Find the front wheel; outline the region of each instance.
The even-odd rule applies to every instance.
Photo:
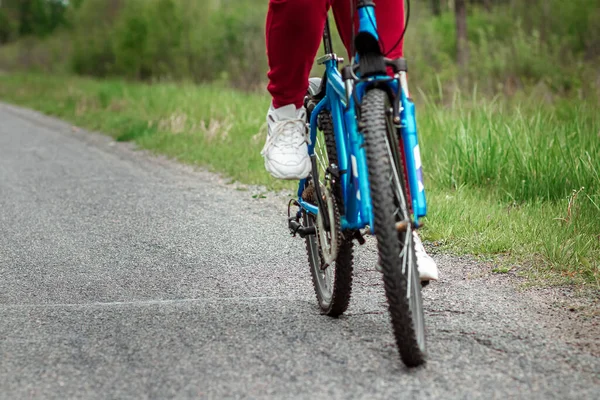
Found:
[[[374,217],[374,229],[377,240],[385,290],[393,329],[398,349],[403,362],[410,367],[419,366],[425,362],[425,344],[424,321],[421,293],[421,286],[416,263],[412,224],[406,195],[404,175],[398,148],[398,139],[391,118],[391,106],[387,93],[379,89],[372,89],[365,95],[361,108],[361,120],[364,136]]]

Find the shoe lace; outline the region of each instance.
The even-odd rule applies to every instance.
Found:
[[[278,121],[274,123],[269,139],[270,144],[275,147],[299,147],[305,143],[310,144],[310,138],[305,132],[304,120],[300,119],[286,119],[288,120]]]

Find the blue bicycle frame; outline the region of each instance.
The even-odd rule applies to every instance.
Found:
[[[403,149],[405,168],[413,215],[413,225],[419,227],[419,218],[426,216],[426,203],[417,133],[415,106],[409,96],[406,73],[402,71],[391,77],[384,75],[377,75],[364,79],[349,79],[344,81],[338,69],[339,59],[332,53],[320,58],[320,62],[326,65],[326,92],[324,98],[316,105],[311,114],[309,155],[313,155],[316,142],[317,128],[317,119],[320,112],[326,110],[331,114],[338,158],[338,168],[341,173],[340,178],[345,213],[341,218],[341,228],[353,230],[364,229],[368,224],[373,232],[373,215],[363,134],[359,130],[357,122],[357,109],[360,105],[365,94],[374,84],[387,85],[398,101],[400,122],[399,126],[400,138]],[[366,32],[378,40],[374,6],[368,1],[358,8],[359,33]],[[298,191],[298,202],[302,209],[311,214],[317,215],[319,211],[317,206],[303,200],[302,196],[306,183],[306,179],[300,181]],[[357,54],[355,60],[359,62]]]

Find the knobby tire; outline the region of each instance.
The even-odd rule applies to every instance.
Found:
[[[398,139],[390,121],[390,107],[387,93],[374,87],[365,94],[361,107],[361,130],[364,135],[366,155],[374,217],[374,229],[377,240],[385,291],[388,303],[392,326],[401,359],[409,367],[419,366],[425,362],[425,346],[421,286],[419,281],[412,232],[402,234],[397,231],[396,221],[410,219],[408,215],[398,217],[399,203],[404,200],[404,209],[407,209],[403,170],[398,157]],[[391,182],[394,172],[393,167],[397,171],[403,196],[398,196],[397,191]],[[407,270],[403,273],[401,263],[403,253],[407,260]],[[408,251],[402,252],[405,243],[408,243]],[[406,294],[410,286],[410,296],[414,296],[409,299]],[[391,158],[390,147],[393,149]]]
[[[330,299],[325,294],[318,275],[323,272],[321,268],[323,262],[316,235],[310,235],[306,237],[306,246],[312,279],[318,303],[322,313],[334,317],[341,315],[347,310],[351,296],[353,272],[353,246],[352,235],[341,232],[340,214],[343,210],[343,203],[339,181],[330,185],[330,190],[333,196],[335,218],[331,223],[335,225],[338,236],[338,253],[334,263],[326,268],[333,271],[333,289]],[[322,112],[319,116],[319,127],[323,134],[325,141],[328,164],[337,163],[337,154],[331,116],[328,112]],[[303,194],[304,200],[317,204],[314,189],[307,188]],[[316,217],[303,212],[303,225],[308,226],[316,225]]]

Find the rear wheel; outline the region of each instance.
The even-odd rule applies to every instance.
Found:
[[[404,174],[398,148],[398,139],[391,121],[391,108],[388,95],[380,89],[372,89],[365,95],[361,108],[361,121],[364,136],[374,217],[374,228],[377,240],[385,290],[388,302],[392,325],[400,355],[404,363],[410,367],[419,366],[425,362],[425,346],[424,319],[421,294],[421,286],[417,268],[413,237],[413,229],[406,196]]]
[[[332,172],[336,169],[337,155],[330,113],[323,111],[319,117],[319,127],[323,134],[317,134],[317,142],[315,148],[319,181],[318,183],[311,179],[302,196],[304,200],[317,205],[315,184],[319,185],[325,209],[319,211],[319,215],[316,216],[303,212],[303,226],[316,226],[316,234],[306,236],[306,245],[312,278],[318,302],[322,313],[332,316],[339,316],[347,309],[351,295],[353,262],[353,248],[352,235],[341,231],[340,213],[343,206],[339,182]],[[322,215],[327,215],[331,225],[326,230]]]

